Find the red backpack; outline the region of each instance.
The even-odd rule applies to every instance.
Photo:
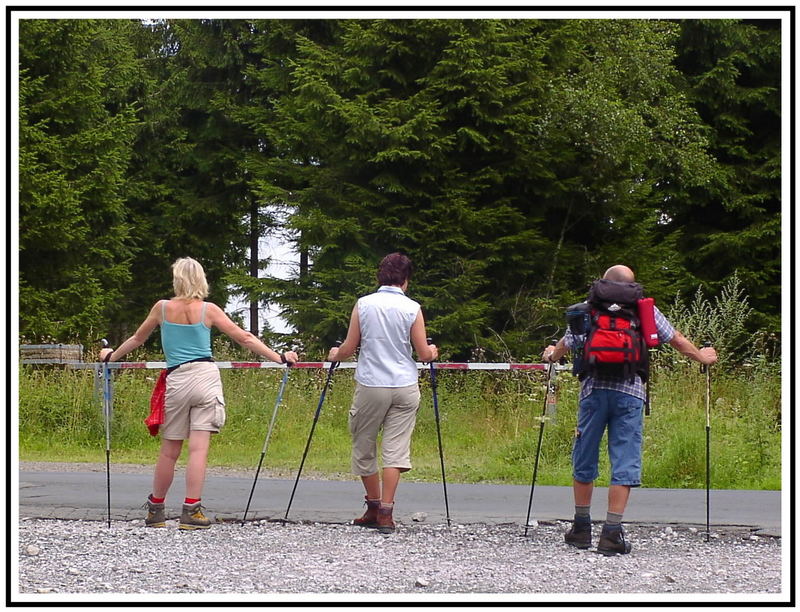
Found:
[[[643,289],[638,283],[618,282],[601,279],[592,284],[587,301],[589,308],[588,318],[589,328],[583,349],[581,375],[600,375],[632,380],[637,373],[647,382],[649,371],[648,348],[642,333],[638,310],[638,304],[643,296]]]

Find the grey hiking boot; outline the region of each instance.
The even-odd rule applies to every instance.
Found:
[[[147,516],[145,519],[145,527],[162,528],[166,526],[165,504],[163,502],[157,503],[152,502],[150,495],[142,508],[147,508],[148,512]]]
[[[575,520],[569,531],[565,533],[564,538],[566,543],[580,549],[587,549],[591,547],[592,532],[591,527],[591,521],[581,521]]]
[[[632,547],[630,543],[626,541],[624,530],[621,525],[617,526],[611,526],[604,524],[598,543],[597,552],[610,556],[617,554],[627,554],[631,552]]]
[[[184,530],[206,529],[210,527],[212,521],[203,514],[202,509],[201,502],[199,501],[193,504],[183,504],[183,510],[180,518],[179,529]]]

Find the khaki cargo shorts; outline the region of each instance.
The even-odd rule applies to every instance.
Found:
[[[219,369],[213,362],[194,362],[181,365],[167,376],[165,400],[165,421],[161,428],[162,439],[177,440],[184,440],[189,438],[190,431],[209,431],[217,434],[226,420],[225,405]]]
[[[415,424],[420,401],[420,393],[418,384],[398,388],[378,387],[368,387],[357,383],[349,415],[349,426],[353,444],[351,460],[353,474],[367,476],[378,472],[377,453],[377,438],[382,429],[382,455],[383,467],[399,468],[403,472],[411,469],[410,454],[410,443]]]

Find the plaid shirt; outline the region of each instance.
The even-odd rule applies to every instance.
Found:
[[[580,401],[586,398],[594,388],[618,391],[634,396],[644,401],[646,397],[645,386],[639,375],[635,375],[633,380],[616,377],[600,376],[595,377],[587,376],[581,381]],[[658,308],[654,306],[655,321],[657,329],[659,344],[668,343],[674,337],[675,329]],[[573,335],[568,327],[564,337],[564,346],[570,350],[577,346],[582,346],[585,341],[585,335]]]

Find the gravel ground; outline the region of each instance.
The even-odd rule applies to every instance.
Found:
[[[625,525],[634,549],[630,555],[610,557],[569,547],[562,540],[567,523],[542,523],[531,529],[526,539],[520,525],[440,524],[411,523],[399,525],[396,534],[385,536],[376,531],[343,524],[259,522],[249,524],[218,523],[206,531],[179,532],[176,521],[169,521],[166,529],[144,529],[142,520],[113,522],[110,530],[104,522],[30,519],[19,523],[19,594],[107,594],[102,601],[110,601],[114,594],[260,594],[266,599],[268,594],[487,594],[673,594],[781,594],[781,539],[756,536],[746,529],[714,530],[708,543],[703,529],[642,525]],[[594,525],[595,543],[601,527]]]

